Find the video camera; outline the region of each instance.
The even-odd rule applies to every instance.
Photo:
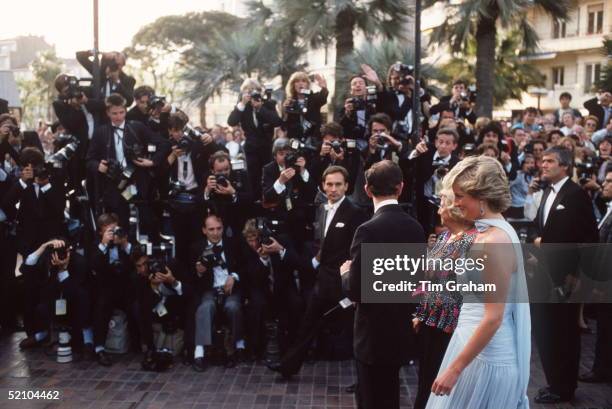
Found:
[[[75,97],[78,100],[82,99],[88,87],[81,84],[85,82],[90,82],[90,80],[80,79],[78,77],[71,75],[66,76],[67,89],[64,90],[60,96],[65,102],[67,102]]]
[[[285,112],[291,114],[306,114],[308,110],[308,100],[312,93],[311,89],[300,89],[299,94],[303,96],[303,100],[298,98],[291,101],[293,103],[285,107]]]
[[[166,104],[166,97],[164,96],[158,96],[154,94],[153,94],[149,96],[149,99],[147,103],[147,109],[150,111],[163,108]]]

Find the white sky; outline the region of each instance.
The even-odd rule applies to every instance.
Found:
[[[22,35],[43,35],[48,43],[56,46],[57,54],[61,57],[73,58],[76,50],[93,49],[93,0],[17,0],[12,2],[0,25],[0,40]],[[235,10],[228,9],[236,4],[236,0],[99,0],[99,46],[101,51],[120,50],[129,45],[132,37],[142,26],[151,22],[164,15],[177,15],[192,11],[200,11],[227,8],[229,13]]]

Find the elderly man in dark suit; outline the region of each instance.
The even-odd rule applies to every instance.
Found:
[[[366,218],[362,211],[345,196],[348,186],[348,172],[343,167],[331,166],[325,170],[322,180],[322,187],[327,196],[328,203],[324,205],[324,210],[321,214],[320,227],[320,250],[311,262],[317,272],[315,287],[310,297],[302,323],[297,337],[297,341],[289,350],[282,359],[280,367],[270,367],[270,369],[278,371],[285,377],[293,375],[299,371],[312,341],[317,335],[317,331],[323,321],[324,314],[337,305],[343,297],[342,286],[339,267],[349,256],[349,249],[355,230]]]
[[[535,398],[536,403],[556,403],[572,400],[577,385],[580,351],[580,331],[578,325],[579,304],[572,304],[563,302],[576,287],[578,280],[580,254],[576,245],[583,243],[594,243],[598,241],[597,227],[591,201],[586,192],[570,179],[572,164],[572,153],[561,147],[552,147],[544,152],[541,166],[543,179],[551,184],[544,192],[537,216],[538,227],[540,235],[534,243],[541,246],[542,255],[550,276],[553,295],[558,298],[554,303],[532,304],[532,314],[535,322],[534,333],[549,386],[540,390]],[[563,249],[551,244],[564,243]]]
[[[399,368],[408,361],[410,352],[406,346],[410,344],[410,332],[411,304],[361,304],[361,243],[425,243],[425,234],[420,224],[400,207],[397,200],[403,188],[403,177],[400,167],[388,160],[374,164],[366,173],[366,192],[373,201],[375,211],[372,219],[359,227],[355,233],[350,252],[350,261],[345,262],[340,269],[344,286],[350,299],[356,303],[354,350],[357,366],[358,385],[357,390],[359,407],[365,409],[386,409],[399,408]]]

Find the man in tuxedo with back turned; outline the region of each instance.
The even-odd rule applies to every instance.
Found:
[[[543,179],[549,182],[550,186],[544,191],[537,216],[539,236],[535,241],[536,246],[540,246],[541,255],[540,259],[550,275],[551,294],[557,299],[553,302],[542,304],[532,304],[532,316],[537,325],[534,325],[534,335],[540,354],[548,386],[539,390],[534,402],[541,404],[552,404],[569,401],[573,398],[577,383],[580,354],[580,330],[578,324],[579,304],[564,302],[577,287],[580,256],[577,245],[583,243],[596,243],[598,239],[597,227],[590,198],[584,190],[570,179],[572,172],[572,152],[561,147],[552,147],[544,152],[541,166]]]
[[[357,390],[358,407],[364,409],[399,409],[399,370],[402,365],[408,363],[409,357],[410,332],[411,304],[361,304],[361,243],[425,243],[425,234],[421,225],[400,207],[397,200],[403,188],[403,175],[399,166],[388,160],[375,163],[366,173],[366,192],[373,201],[374,207],[374,215],[371,220],[361,225],[355,233],[350,252],[350,261],[346,261],[340,268],[343,285],[350,299],[356,303],[356,309],[354,329],[354,352],[356,361],[358,385]]]
[[[399,408],[399,370],[402,365],[408,363],[410,350],[406,346],[410,344],[410,328],[411,304],[361,304],[361,243],[425,243],[425,233],[420,224],[400,207],[397,200],[401,193],[404,185],[402,172],[399,166],[387,159],[373,165],[366,173],[366,192],[374,203],[374,217],[357,228],[351,247],[351,258],[340,267],[343,285],[350,299],[356,303],[354,343],[353,344],[357,369],[357,400],[361,409],[390,409]]]

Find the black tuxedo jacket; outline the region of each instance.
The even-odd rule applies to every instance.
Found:
[[[200,190],[202,190],[206,184],[206,180],[208,171],[208,161],[210,156],[217,151],[217,146],[214,142],[204,146],[199,140],[194,143],[191,153],[192,166],[196,182],[198,185]],[[183,170],[182,169],[178,169],[179,161],[175,159],[169,170],[171,180],[178,180],[178,172]],[[167,160],[163,163],[167,164]]]
[[[323,238],[326,212],[321,208],[319,224],[321,238],[320,253],[320,262],[316,278],[316,282],[318,289],[320,295],[330,298],[339,300],[342,295],[342,285],[340,273],[340,267],[346,260],[350,259],[350,248],[355,232],[359,226],[367,220],[367,216],[362,210],[352,203],[348,197],[345,198],[335,213],[328,229],[327,234]]]
[[[303,114],[293,113],[286,113],[285,125],[288,138],[295,138],[300,139],[309,137],[320,138],[320,127],[322,123],[321,108],[326,104],[329,93],[328,89],[325,88],[310,95],[307,104],[307,112],[303,116],[305,120],[309,121],[312,125],[308,131],[305,134],[300,119]]]
[[[596,97],[584,102],[583,106],[589,111],[589,115],[597,116],[599,122],[598,125],[598,129],[603,129],[606,125],[604,122],[605,116],[605,112],[603,107],[601,106]]]
[[[38,135],[35,131],[24,131],[21,146],[21,150],[17,150],[12,146],[9,143],[7,138],[0,143],[0,156],[3,161],[7,153],[18,165],[20,162],[20,154],[22,150],[28,147],[33,147],[39,149],[41,153],[45,153],[44,152],[40,139]]]
[[[108,192],[117,190],[115,185],[104,175],[98,172],[98,167],[101,160],[116,159],[113,128],[110,124],[106,124],[97,128],[94,132],[87,154],[87,168],[91,175],[97,177],[99,195],[103,195]],[[139,144],[146,149],[148,145],[155,145],[156,150],[151,159],[154,163],[156,169],[164,164],[170,151],[170,143],[154,133],[148,128],[140,122],[126,121],[124,128],[123,146],[125,151],[125,146]],[[139,167],[134,165],[134,172],[133,179],[142,198],[147,198],[150,192],[152,177],[152,169]]]
[[[85,115],[81,109],[77,109],[61,100],[54,100],[53,105],[55,113],[63,127],[72,135],[76,136],[79,140],[82,146],[86,147],[89,139],[89,126]],[[101,100],[89,99],[85,105],[86,109],[93,116],[94,122],[94,129],[102,123],[106,121],[105,109],[106,109],[104,102]]]
[[[463,108],[458,108],[458,116],[457,113],[457,109],[452,109],[450,102],[452,95],[448,95],[441,98],[438,104],[431,107],[430,112],[431,115],[437,114],[447,110],[451,110],[456,113],[456,119],[467,119],[470,124],[475,124],[477,118],[476,114],[473,109],[470,113]]]
[[[436,150],[435,146],[432,144],[428,144],[428,151],[411,160],[405,160],[401,162],[401,165],[404,169],[404,174],[414,172],[415,178],[415,187],[417,199],[424,199],[424,186],[430,179],[434,173],[433,160]],[[459,162],[459,159],[453,152],[449,161],[449,170]]]
[[[303,178],[298,173],[287,183],[284,191],[280,194],[277,193],[273,186],[280,175],[280,170],[278,165],[274,160],[263,167],[262,183],[263,201],[268,205],[286,210],[285,196],[291,191],[297,194],[297,199],[292,201],[294,209],[301,206],[303,204],[312,202],[316,191],[315,178],[309,170],[310,176],[308,182],[304,182]]]
[[[251,104],[247,103],[243,111],[238,110],[235,106],[227,120],[229,126],[235,126],[240,125],[246,136],[245,144],[245,148],[250,147],[257,148],[270,147],[272,143],[272,139],[274,128],[281,125],[282,121],[276,110],[276,102],[272,100],[264,102],[262,106],[256,113],[257,125],[253,122],[253,108]]]
[[[293,272],[302,268],[300,260],[296,252],[290,248],[286,248],[284,257],[282,260],[279,254],[274,254],[269,257],[272,264],[274,284],[273,285],[274,293],[279,294],[284,292],[289,288],[297,289]],[[243,288],[247,297],[253,291],[269,292],[269,281],[270,271],[269,267],[263,264],[258,254],[249,247],[245,249],[244,258],[246,262],[243,277],[244,279]]]
[[[214,273],[211,271],[207,271],[200,277],[197,276],[195,265],[197,260],[208,245],[208,240],[205,238],[191,245],[189,261],[186,267],[185,280],[190,289],[190,293],[195,299],[198,304],[203,293],[213,289],[214,283]],[[242,261],[239,248],[237,243],[227,237],[223,237],[223,251],[228,271],[229,274],[234,273],[238,274],[239,280],[234,283],[234,290],[240,289],[242,282]]]
[[[362,224],[357,230],[351,246],[350,253],[352,264],[349,272],[343,276],[343,285],[352,301],[357,302],[355,319],[354,336],[354,349],[355,357],[362,362],[371,365],[388,365],[399,366],[407,362],[411,353],[406,346],[410,345],[411,321],[411,313],[412,309],[410,304],[361,304],[361,243],[425,243],[425,235],[422,226],[398,205],[391,204],[380,208],[368,222]]]
[[[563,285],[568,275],[576,275],[580,256],[578,248],[571,244],[590,243],[598,243],[598,232],[593,210],[589,196],[579,185],[568,179],[562,186],[551,207],[546,223],[543,224],[544,207],[550,190],[546,190],[542,197],[536,218],[536,221],[543,246],[542,249],[554,286]],[[555,246],[545,246],[551,243],[563,243],[567,245],[562,248]]]

